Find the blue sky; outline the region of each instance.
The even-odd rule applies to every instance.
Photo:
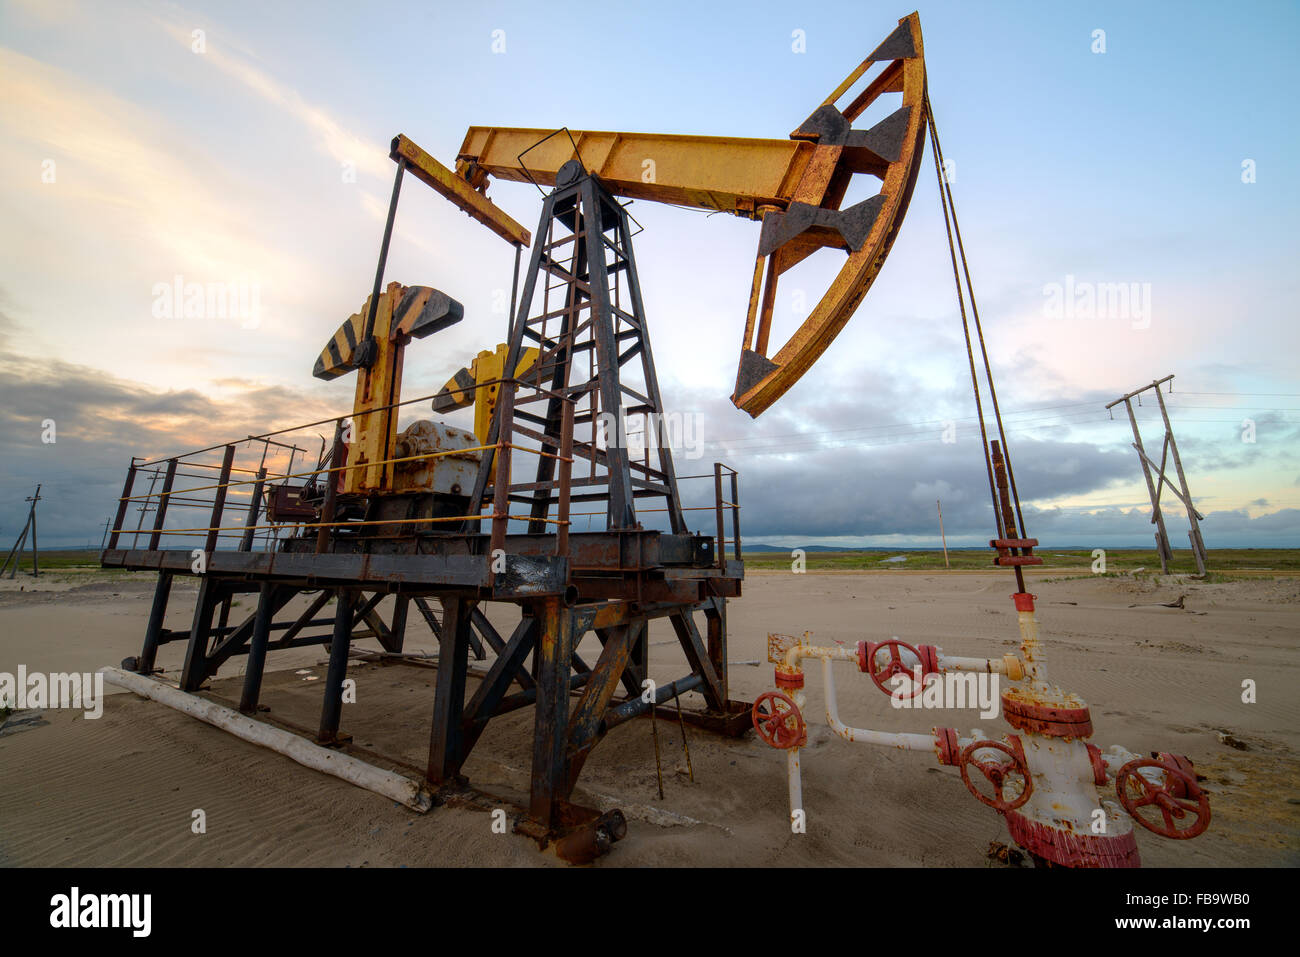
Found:
[[[0,3],[0,394],[0,541],[16,535],[31,485],[45,481],[41,531],[50,544],[97,541],[130,454],[162,454],[345,410],[352,386],[309,378],[320,345],[368,293],[392,174],[386,142],[401,131],[449,163],[470,124],[786,137],[911,8],[878,3],[780,4],[583,4],[99,4],[46,1]],[[929,4],[920,7],[930,91],[946,155],[957,163],[954,189],[1033,533],[1053,544],[1147,544],[1146,494],[1126,426],[1101,410],[1108,400],[1170,372],[1177,376],[1169,405],[1209,545],[1300,545],[1300,385],[1296,374],[1297,128],[1296,3]],[[700,419],[708,455],[740,468],[749,536],[781,543],[931,544],[934,499],[941,496],[951,542],[977,544],[991,526],[935,183],[923,174],[891,258],[857,315],[810,375],[757,422],[728,404],[758,228],[754,223],[637,203],[637,253],[666,401]],[[509,284],[510,249],[428,191],[407,186],[388,276],[442,288],[466,304],[467,322],[408,351],[407,395],[432,392],[504,327],[492,303]],[[256,281],[263,306],[258,324],[157,318],[153,288],[179,275],[197,282]],[[1150,292],[1150,322],[1048,315],[1045,288],[1067,284],[1133,284]],[[541,205],[533,187],[497,183],[492,198],[531,228]],[[815,300],[832,272],[801,274]],[[1141,411],[1149,445],[1159,442],[1149,402]],[[40,442],[44,419],[58,422],[59,442]],[[956,445],[939,441],[944,422],[957,423]],[[1243,420],[1255,422],[1255,442],[1242,442]]]

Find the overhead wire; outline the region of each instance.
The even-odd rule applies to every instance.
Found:
[[[998,504],[994,480],[994,473],[988,445],[987,433],[965,305],[957,264],[956,249],[953,240],[949,205],[943,187],[944,178],[941,165],[941,156],[934,134],[934,124],[927,91],[925,95],[925,105],[926,119],[931,135],[933,147],[931,151],[939,184],[941,200],[959,306],[980,430],[989,488],[996,524],[1001,535],[1002,522]]]

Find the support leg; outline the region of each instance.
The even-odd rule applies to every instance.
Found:
[[[693,673],[700,675],[704,680],[700,689],[710,710],[721,712],[726,710],[726,700],[722,690],[718,672],[715,668],[693,619],[693,608],[688,608],[683,611],[670,615],[670,619]]]
[[[442,599],[443,612],[433,721],[430,740],[429,761],[425,777],[432,783],[439,784],[454,779],[464,759],[464,739],[462,723],[468,661],[470,617],[475,603],[458,597]]]
[[[530,794],[530,817],[545,828],[553,825],[557,803],[568,797],[565,750],[569,695],[568,690],[573,641],[571,613],[557,597],[541,600],[538,618],[539,631],[534,656],[537,691],[535,711],[534,750]]]
[[[15,543],[14,547],[6,558],[4,566],[0,568],[0,574],[2,574],[5,567],[8,567],[10,559],[16,557],[9,575],[9,579],[14,579],[21,557],[30,526],[30,514],[28,520],[25,525],[18,540]]]
[[[275,607],[273,598],[274,586],[269,582],[262,582],[246,665],[245,677],[239,709],[243,714],[254,714],[257,709],[265,663],[271,623]]]
[[[391,620],[389,642],[386,650],[397,655],[402,652],[404,645],[404,639],[410,600],[408,596],[398,594],[395,599],[395,604]]]
[[[350,642],[356,593],[349,589],[338,589],[336,601],[336,609],[329,664],[325,686],[320,725],[316,739],[323,743],[334,743],[337,739],[341,715],[343,683],[346,675],[347,660]]]
[[[704,610],[706,621],[708,656],[718,677],[720,696],[724,702],[729,700],[726,618],[726,598],[714,598],[704,604]]]
[[[207,655],[214,613],[223,589],[217,581],[205,576],[201,579],[181,680],[181,690],[195,692],[209,676]]]
[[[159,571],[143,648],[135,669],[139,674],[150,675],[155,668],[157,651],[160,644],[173,577],[171,572]]]

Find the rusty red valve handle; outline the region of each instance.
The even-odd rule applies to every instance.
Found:
[[[896,693],[886,683],[897,675],[903,675],[911,679],[915,677],[913,671],[902,662],[901,650],[905,649],[915,656],[922,669],[924,679],[925,661],[918,649],[897,639],[891,639],[877,643],[862,640],[858,644],[858,662],[860,671],[867,673],[875,685],[883,692],[892,697]],[[916,697],[923,689],[924,684],[912,680],[913,689],[910,693],[900,693],[900,697],[907,699]],[[886,647],[889,651],[889,659],[882,665],[878,662],[876,654]]]
[[[1027,802],[1033,790],[1033,782],[1022,756],[1006,744],[989,740],[974,741],[961,752],[960,767],[963,781],[973,796],[982,803],[1002,813],[1019,808]],[[1002,795],[1007,776],[1015,772],[1023,777],[1025,784],[1020,796],[1013,801],[1009,801]],[[975,764],[981,773],[995,788],[994,797],[988,797],[978,791],[970,779],[968,767]],[[987,760],[974,760],[972,756],[976,750],[989,748],[1003,752],[1012,760],[1010,766]]]
[[[1116,776],[1116,788],[1119,799],[1125,810],[1134,820],[1153,833],[1172,839],[1189,839],[1204,833],[1210,822],[1210,810],[1208,798],[1196,783],[1195,776],[1170,765],[1154,759],[1137,759],[1124,765]],[[1163,785],[1154,784],[1138,772],[1143,767],[1158,768],[1166,774]],[[1139,814],[1139,808],[1156,807],[1163,819],[1163,825]],[[1179,828],[1176,823],[1186,818],[1190,813],[1195,818],[1189,827]],[[1138,794],[1130,794],[1131,785],[1137,785]]]
[[[1195,779],[1194,767],[1192,761],[1184,755],[1167,752],[1151,752],[1150,757],[1165,766],[1181,771]],[[1169,791],[1175,798],[1188,797],[1183,778],[1165,779]]]
[[[752,709],[753,724],[760,737],[771,747],[779,749],[789,749],[806,743],[806,724],[796,703],[789,697],[779,692],[767,692],[757,698]]]

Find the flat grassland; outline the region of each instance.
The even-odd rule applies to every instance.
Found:
[[[947,553],[947,567],[943,551],[881,550],[805,551],[803,561],[807,571],[941,570],[945,569],[990,571],[993,553],[988,549],[952,549]],[[1212,576],[1269,574],[1300,575],[1300,549],[1252,549],[1214,549],[1207,552],[1207,570]],[[1153,549],[1105,549],[1105,574],[1130,573],[1140,569],[1153,574],[1161,572],[1159,558]],[[1041,569],[1082,570],[1090,572],[1097,557],[1089,550],[1062,550],[1039,547],[1034,553],[1044,559]],[[790,569],[793,558],[790,551],[751,551],[743,554],[747,569]],[[1173,560],[1169,565],[1169,574],[1196,574],[1195,562],[1190,551],[1175,549]]]

